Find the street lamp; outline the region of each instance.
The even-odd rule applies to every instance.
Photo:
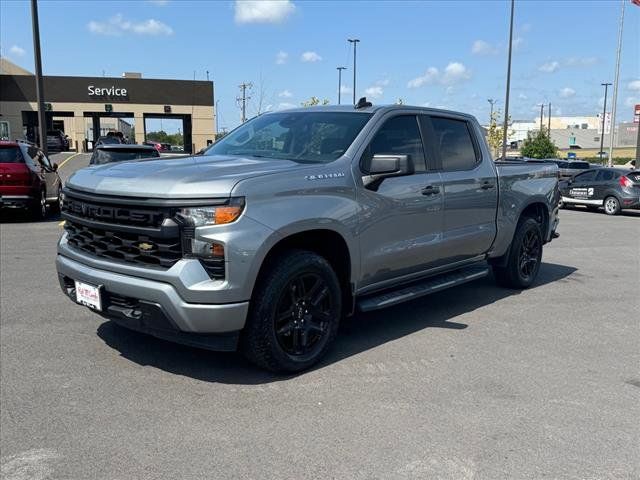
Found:
[[[510,27],[509,39],[508,58],[507,80],[506,87],[505,112],[504,113],[503,139],[502,152],[502,159],[506,161],[506,151],[507,133],[509,113],[509,98],[510,88],[511,68],[512,48],[513,30],[514,8],[514,0],[511,0]]]
[[[600,140],[600,147],[599,156],[601,161],[603,161],[603,154],[604,140],[606,120],[606,114],[607,98],[608,86],[613,85],[610,83],[601,83],[601,86],[605,86],[604,101],[603,107],[602,124],[602,131]],[[613,124],[612,127],[613,129]]]
[[[337,67],[338,73],[338,105],[342,104],[341,103],[341,78],[342,70],[346,70],[347,68],[348,67],[341,66],[339,67]]]
[[[353,103],[355,106],[356,102],[356,56],[357,44],[361,41],[358,39],[348,39],[348,43],[349,42],[353,44]]]

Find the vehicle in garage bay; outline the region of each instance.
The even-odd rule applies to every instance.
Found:
[[[588,210],[597,211],[602,207],[607,215],[615,215],[624,209],[640,209],[640,171],[629,171],[625,169],[615,168],[600,168],[586,171],[571,178],[560,182],[560,188],[562,196],[561,203],[566,208],[575,205],[586,206]]]
[[[77,171],[66,183],[63,213],[65,229],[58,246],[57,267],[62,291],[73,300],[126,327],[185,344],[217,350],[240,350],[255,364],[273,371],[300,371],[318,362],[331,346],[343,316],[387,307],[489,275],[491,268],[499,284],[518,290],[532,286],[540,269],[543,246],[557,235],[559,190],[556,165],[546,163],[506,162],[494,163],[476,118],[462,113],[400,105],[375,107],[362,98],[357,105],[304,108],[263,114],[247,122],[196,156],[102,165]]]
[[[136,160],[148,158],[157,158],[160,156],[157,150],[153,147],[145,145],[129,144],[104,144],[96,147],[93,152],[92,156],[90,160],[90,165],[99,165],[109,163],[124,161]]]

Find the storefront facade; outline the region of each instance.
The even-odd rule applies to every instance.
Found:
[[[114,131],[120,131],[132,143],[141,143],[157,134],[161,130],[174,135],[175,143],[182,142],[182,146],[174,145],[186,152],[197,151],[213,141],[215,129],[213,82],[111,77],[82,77],[44,76],[44,93],[47,130],[61,130],[69,137],[71,149],[82,151],[89,149],[98,137]],[[0,76],[0,120],[3,130],[10,139],[36,139],[38,124],[35,77],[31,75],[4,75]]]

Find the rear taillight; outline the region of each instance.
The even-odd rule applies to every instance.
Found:
[[[630,187],[634,184],[633,183],[629,178],[625,176],[621,176],[619,179],[619,184],[623,187]]]

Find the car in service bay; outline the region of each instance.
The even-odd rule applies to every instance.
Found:
[[[586,206],[590,210],[596,211],[600,208],[604,208],[605,214],[616,215],[623,209],[640,209],[640,171],[632,171],[616,168],[600,168],[586,171],[567,180],[561,181],[559,185],[562,196],[561,203],[564,207],[576,205]]]
[[[99,165],[103,164],[123,161],[136,160],[148,158],[157,158],[160,156],[158,152],[154,147],[146,145],[128,144],[103,144],[97,146],[94,151],[90,160],[90,165]]]

